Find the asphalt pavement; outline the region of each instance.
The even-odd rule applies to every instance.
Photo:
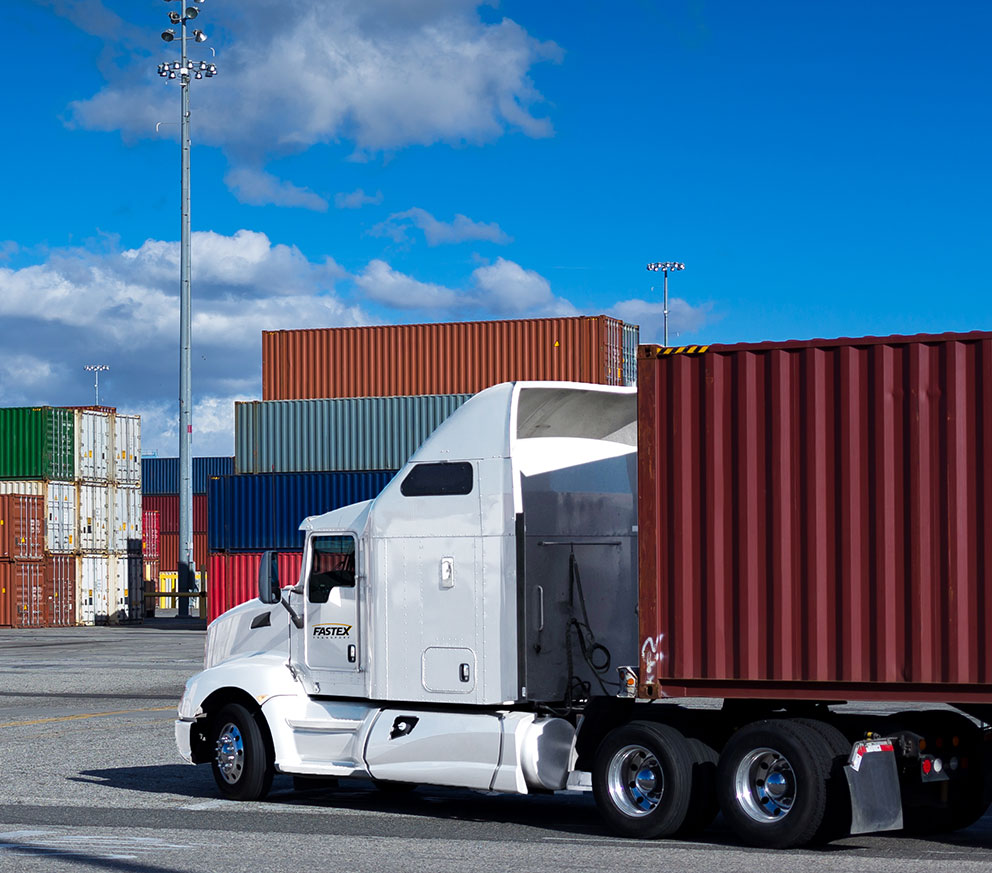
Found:
[[[408,793],[385,793],[364,781],[344,781],[336,788],[295,791],[290,777],[278,776],[266,802],[246,804],[220,800],[208,768],[186,765],[176,754],[173,738],[174,710],[186,678],[201,667],[204,633],[192,623],[157,621],[153,626],[16,631],[0,630],[0,871],[256,871],[399,871],[403,873],[494,870],[629,873],[635,866],[656,871],[867,871],[959,871],[992,869],[992,815],[964,832],[922,840],[909,835],[855,836],[823,848],[771,853],[739,847],[719,821],[696,842],[623,840],[608,834],[587,795],[522,797],[423,787]]]

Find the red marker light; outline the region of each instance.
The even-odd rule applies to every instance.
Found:
[[[924,775],[929,775],[931,771],[932,767],[932,762],[928,759],[924,759],[922,763],[922,768]]]

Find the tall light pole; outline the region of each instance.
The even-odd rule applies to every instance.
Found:
[[[685,269],[685,264],[680,262],[653,262],[647,264],[647,271],[657,272],[660,271],[664,273],[664,302],[663,306],[664,324],[664,346],[669,346],[668,335],[668,318],[669,314],[668,301],[668,275],[669,271],[681,271]]]
[[[104,371],[109,371],[110,367],[108,365],[98,364],[92,364],[90,365],[85,365],[84,370],[94,373],[95,381],[95,405],[100,406],[99,397],[99,372]]]
[[[179,455],[179,537],[178,588],[180,592],[193,591],[193,576],[192,461],[191,452],[192,430],[191,369],[190,231],[190,103],[189,88],[191,79],[212,78],[218,71],[213,63],[189,61],[187,50],[187,23],[197,17],[203,0],[189,0],[190,4],[183,12],[170,11],[169,17],[172,24],[180,26],[181,60],[159,64],[159,76],[169,80],[179,78],[181,85],[181,237],[180,278],[180,378],[179,419],[180,438]],[[178,37],[174,28],[169,28],[160,35],[165,42],[171,42]],[[189,613],[189,600],[180,597],[179,614],[186,617]],[[202,30],[194,29],[191,37],[198,43],[206,42],[207,37]],[[185,0],[174,0],[182,5]]]

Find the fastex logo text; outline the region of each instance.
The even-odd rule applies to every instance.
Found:
[[[344,624],[330,624],[315,625],[313,628],[313,638],[347,638],[350,634],[351,626]]]

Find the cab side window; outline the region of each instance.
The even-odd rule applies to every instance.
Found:
[[[468,462],[443,462],[441,463],[423,463],[415,465],[401,483],[401,494],[408,497],[459,495],[471,494],[473,487],[473,465]]]
[[[326,603],[332,589],[343,587],[353,588],[355,584],[355,538],[350,536],[322,536],[311,539],[312,558],[309,577],[307,585],[309,603]]]

